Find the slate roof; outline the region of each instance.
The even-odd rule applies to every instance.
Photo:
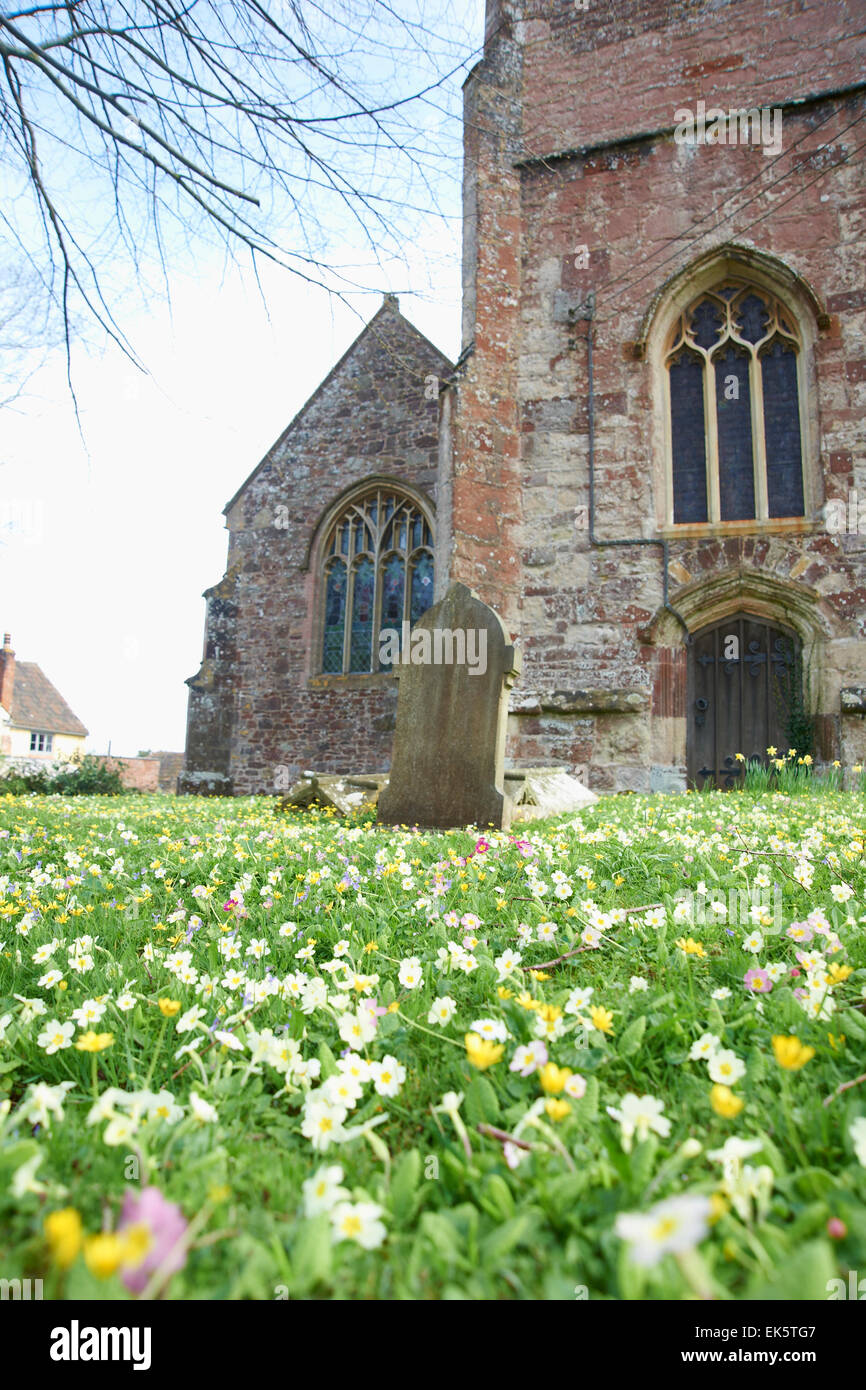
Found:
[[[40,732],[86,736],[88,731],[38,665],[34,663],[16,661],[9,723],[16,727]]]

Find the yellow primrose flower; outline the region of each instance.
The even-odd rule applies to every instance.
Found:
[[[72,1265],[79,1252],[82,1242],[82,1220],[76,1209],[69,1207],[50,1213],[45,1219],[43,1228],[54,1262],[61,1268],[65,1269]]]
[[[468,1060],[476,1068],[483,1071],[498,1062],[502,1057],[504,1050],[504,1044],[494,1044],[491,1040],[481,1038],[479,1034],[470,1032],[466,1034],[464,1039]]]
[[[613,1016],[612,1012],[600,1006],[596,1005],[590,1009],[590,1016],[593,1028],[605,1034],[609,1034],[615,1032],[612,1026]]]
[[[710,1103],[715,1113],[724,1118],[735,1118],[743,1108],[744,1102],[741,1098],[737,1097],[728,1086],[721,1084],[714,1084],[710,1091]]]
[[[109,1278],[124,1263],[126,1256],[126,1241],[115,1233],[104,1233],[87,1237],[84,1242],[84,1256],[88,1269],[99,1279]]]
[[[543,1090],[549,1095],[557,1095],[563,1090],[566,1082],[573,1072],[568,1068],[561,1068],[552,1062],[547,1062],[539,1071],[539,1080]]]
[[[815,1054],[815,1048],[805,1045],[795,1036],[773,1035],[771,1040],[776,1061],[784,1070],[800,1070]]]
[[[169,1018],[177,1014],[181,1007],[180,1001],[176,1001],[169,998],[160,998],[158,1001],[159,1008],[164,1017]]]
[[[551,1098],[547,1100],[544,1107],[547,1114],[553,1121],[558,1122],[565,1118],[570,1112],[571,1107],[567,1100]]]
[[[98,1033],[93,1030],[89,1030],[79,1037],[75,1044],[77,1050],[95,1053],[104,1050],[112,1045],[114,1041],[114,1036],[112,1032]]]

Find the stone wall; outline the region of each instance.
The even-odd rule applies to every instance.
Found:
[[[97,760],[111,771],[119,770],[123,789],[149,793],[159,791],[160,762],[157,757],[147,758],[137,757],[121,758],[105,755],[95,755]]]

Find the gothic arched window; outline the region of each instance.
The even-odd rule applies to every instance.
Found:
[[[322,653],[322,672],[340,674],[389,671],[391,662],[381,658],[396,650],[392,642],[379,641],[384,633],[394,634],[402,653],[404,636],[433,602],[433,525],[417,503],[396,489],[380,485],[350,500],[329,527],[323,545],[324,615]]]
[[[700,294],[678,317],[669,336],[665,358],[668,393],[669,451],[674,525],[800,517],[805,515],[799,372],[802,345],[793,314],[771,293],[741,281],[726,279]]]

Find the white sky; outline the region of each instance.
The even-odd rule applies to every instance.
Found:
[[[206,247],[195,275],[173,278],[171,306],[156,300],[147,312],[121,314],[122,327],[152,374],[146,378],[115,348],[91,355],[75,350],[74,375],[85,440],[78,435],[60,352],[49,359],[29,386],[26,398],[0,411],[0,632],[9,631],[19,660],[37,661],[89,730],[88,750],[131,755],[148,748],[184,748],[188,678],[199,669],[206,606],[200,595],[224,573],[227,541],[222,508],[359,331],[363,323],[343,305],[275,270],[265,276],[269,318],[255,284]],[[438,220],[414,239],[409,265],[383,272],[381,289],[400,293],[401,310],[453,360],[459,351],[459,164],[455,161],[447,225]],[[357,304],[366,320],[381,306],[379,293]]]

